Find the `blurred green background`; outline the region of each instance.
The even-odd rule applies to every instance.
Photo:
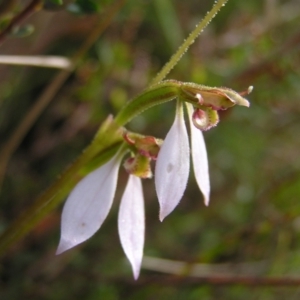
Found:
[[[300,90],[300,25],[300,8],[298,0],[278,0],[248,1],[230,0],[167,78],[195,82],[211,86],[225,86],[241,91],[253,84],[255,90],[248,96],[251,108],[237,107],[220,113],[221,121],[217,127],[204,133],[208,151],[212,191],[210,207],[205,207],[192,173],[185,194],[176,210],[161,223],[158,219],[158,206],[153,180],[144,180],[143,184],[146,204],[146,226],[145,261],[138,282],[133,281],[130,267],[121,248],[117,231],[118,204],[127,179],[125,171],[121,170],[114,205],[102,228],[90,240],[60,256],[54,256],[60,233],[61,205],[24,238],[17,243],[1,258],[0,275],[0,299],[109,299],[300,299],[300,286],[289,286],[287,278],[300,278]],[[0,231],[4,231],[15,218],[34,201],[84,149],[90,142],[98,127],[108,114],[116,114],[125,103],[144,89],[189,33],[211,7],[214,1],[146,0],[140,1],[128,0],[106,30],[85,55],[78,66],[28,133],[10,160],[1,190]],[[0,54],[72,56],[106,12],[112,0],[86,1],[91,5],[83,10],[81,0],[67,7],[49,5],[29,18],[22,26],[33,25],[34,32],[24,37],[9,36],[0,49]],[[60,71],[53,69],[0,65],[0,127],[1,145],[4,146],[14,129],[51,80]],[[164,138],[174,119],[175,106],[173,102],[152,108],[131,122],[129,128],[141,133]],[[277,283],[261,284],[250,281],[253,276],[263,277],[274,276],[280,279]],[[2,17],[2,25],[23,7],[22,1],[16,1],[8,14]],[[174,269],[177,262],[187,262],[186,266],[178,278]],[[191,269],[196,266],[204,266],[196,275],[191,277]],[[222,284],[216,279],[221,276],[232,279]],[[241,284],[241,276],[248,278],[248,283]]]

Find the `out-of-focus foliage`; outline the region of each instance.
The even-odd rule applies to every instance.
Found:
[[[45,0],[44,2],[44,6],[52,5],[56,6],[60,6],[63,5],[63,0]]]
[[[205,207],[192,173],[184,198],[174,212],[161,223],[158,219],[158,205],[152,180],[143,180],[146,202],[146,234],[145,255],[195,263],[247,263],[248,267],[260,263],[264,266],[256,271],[262,276],[300,276],[300,117],[299,51],[300,43],[300,8],[298,0],[278,0],[250,1],[230,0],[167,78],[200,83],[211,86],[226,86],[241,91],[253,84],[254,90],[249,97],[251,108],[238,107],[221,113],[221,121],[217,127],[205,133],[211,172],[212,195],[210,207]],[[214,1],[179,0],[145,1],[129,0],[110,26],[86,55],[80,65],[60,90],[58,94],[27,135],[10,162],[1,192],[0,228],[1,232],[72,162],[91,141],[100,123],[110,114],[114,114],[131,98],[144,89],[181,42],[177,39],[187,35],[210,8]],[[295,287],[275,287],[215,286],[192,282],[186,277],[172,285],[172,274],[168,280],[158,272],[142,269],[139,281],[133,282],[129,265],[122,252],[117,232],[117,209],[128,176],[121,170],[116,199],[111,213],[98,233],[84,244],[58,257],[54,255],[58,241],[61,207],[50,215],[24,239],[14,246],[1,260],[0,275],[0,299],[7,299],[229,299],[299,299],[300,289]],[[27,22],[34,25],[35,31],[24,39],[10,38],[0,47],[1,54],[50,54],[70,57],[86,38],[111,1],[63,1],[79,6],[83,12],[90,12],[87,3],[95,3],[98,13],[74,15],[64,9],[51,12],[43,10],[32,16]],[[0,123],[1,145],[5,143],[15,127],[57,72],[49,69],[0,65]],[[175,103],[169,103],[151,109],[132,121],[128,127],[138,132],[164,138],[174,119]]]

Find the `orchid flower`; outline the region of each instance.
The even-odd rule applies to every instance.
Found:
[[[249,106],[249,102],[234,91],[224,88],[209,88],[187,83],[182,85],[179,90],[175,120],[164,141],[164,142],[151,136],[145,136],[124,130],[123,138],[127,145],[123,150],[119,152],[108,162],[85,177],[77,184],[68,197],[63,210],[61,224],[61,236],[58,248],[56,253],[59,254],[89,239],[101,227],[111,208],[116,189],[118,173],[123,155],[128,149],[132,155],[124,161],[123,166],[130,175],[123,195],[121,200],[118,218],[119,237],[124,251],[132,267],[134,278],[138,278],[141,266],[143,254],[145,227],[144,198],[142,189],[141,178],[152,178],[152,173],[150,164],[151,160],[157,160],[155,171],[155,184],[160,206],[160,212],[159,217],[161,221],[172,212],[181,200],[187,184],[190,168],[190,153],[189,140],[183,114],[183,103],[186,102],[190,122],[192,159],[195,176],[199,188],[203,195],[205,205],[209,204],[210,185],[207,154],[202,130],[207,130],[215,126],[219,122],[218,110],[229,108],[236,104]],[[179,83],[171,81],[170,85]]]
[[[181,101],[178,102],[175,119],[173,124],[164,141],[158,155],[156,164],[155,175],[155,184],[160,207],[160,212],[159,217],[161,221],[169,214],[173,211],[180,201],[182,197],[186,187],[188,179],[190,166],[189,157],[189,151],[190,153],[187,131],[183,114],[183,105]],[[196,180],[200,189],[204,196],[205,205],[208,205],[209,201],[210,188],[207,156],[205,144],[203,137],[202,132],[194,126],[193,121],[190,122],[191,132],[192,156],[193,164]],[[190,120],[192,120],[192,105],[188,104],[187,103]]]
[[[83,242],[93,236],[101,226],[108,214],[112,204],[116,189],[118,173],[122,157],[117,154],[111,160],[82,179],[75,187],[70,194],[64,206],[61,221],[61,236],[58,248],[55,254],[59,254]],[[143,254],[145,221],[144,212],[144,202],[141,181],[138,177],[131,175],[130,176],[121,201],[118,221],[119,227],[119,234],[122,246],[125,253],[132,266],[134,277],[137,280],[139,273]]]
[[[204,197],[205,206],[209,205],[210,185],[207,154],[204,139],[201,131],[210,129],[218,124],[219,120],[218,110],[224,110],[235,105],[239,105],[249,107],[249,102],[241,95],[248,94],[252,91],[253,87],[251,85],[246,91],[239,93],[227,88],[212,88],[188,83],[180,84],[179,82],[180,92],[178,98],[176,114],[174,122],[164,141],[158,154],[155,172],[155,182],[156,190],[160,206],[160,212],[159,217],[161,221],[174,210],[180,201],[185,190],[188,178],[190,162],[189,161],[189,145],[186,127],[183,114],[183,101],[187,106],[190,122],[192,159],[195,176],[198,186]]]

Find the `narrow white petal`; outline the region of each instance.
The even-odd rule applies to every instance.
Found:
[[[82,179],[75,187],[70,194],[63,208],[61,223],[61,239],[56,254],[59,254],[83,242],[89,238],[99,229],[106,217],[111,207],[116,188],[119,167],[120,165],[120,158],[114,158]]]
[[[187,103],[188,112],[189,116],[191,132],[191,149],[193,165],[195,176],[197,183],[204,197],[204,202],[207,207],[209,203],[210,191],[210,185],[209,170],[207,154],[206,147],[203,135],[201,130],[197,129],[193,124],[192,119],[193,110],[192,105]]]
[[[126,255],[132,266],[134,277],[136,279],[138,278],[142,261],[143,253],[145,229],[145,221],[144,202],[141,179],[133,175],[130,175],[128,181],[128,182],[121,200],[118,219],[118,227],[120,239],[123,249]]]
[[[159,217],[161,221],[169,214],[171,213],[178,204],[182,197],[185,190],[188,179],[190,162],[189,161],[189,145],[186,127],[183,116],[182,106],[177,109],[175,120],[163,143],[158,155],[155,171],[155,182],[156,190],[160,205],[160,215]]]

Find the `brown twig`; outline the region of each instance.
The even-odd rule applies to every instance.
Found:
[[[22,22],[31,15],[42,8],[43,1],[41,0],[33,0],[18,14],[14,17],[12,19],[6,28],[1,32],[0,33],[0,45],[4,42],[5,38],[10,34],[14,27],[21,23]]]

